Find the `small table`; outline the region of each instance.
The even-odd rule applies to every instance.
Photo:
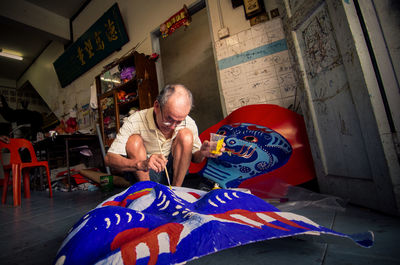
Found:
[[[98,140],[98,136],[93,134],[72,134],[70,135],[58,135],[51,137],[46,138],[43,140],[39,141],[34,144],[36,151],[41,150],[45,150],[48,162],[50,159],[50,150],[53,151],[58,146],[65,146],[65,152],[66,162],[68,181],[69,191],[71,191],[71,187],[70,160],[70,150],[72,146],[81,145],[86,145],[90,142],[95,142],[99,144]]]

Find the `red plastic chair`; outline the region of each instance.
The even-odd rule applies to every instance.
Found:
[[[13,197],[14,206],[18,206],[21,205],[21,176],[23,176],[24,188],[24,194],[25,198],[30,198],[30,178],[29,173],[30,169],[37,167],[45,167],[48,181],[49,189],[49,196],[51,199],[52,195],[51,182],[50,173],[47,161],[38,161],[32,143],[26,139],[22,139],[12,138],[9,143],[0,142],[0,150],[3,151],[3,149],[8,149],[10,153],[10,160],[9,164],[3,166],[4,168],[4,175],[2,200],[2,204],[6,203],[9,178],[11,169],[12,173],[12,177]],[[21,148],[25,148],[30,152],[31,162],[22,162],[19,151]]]

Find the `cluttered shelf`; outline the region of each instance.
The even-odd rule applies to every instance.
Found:
[[[144,54],[140,54],[135,51],[106,66],[102,72],[96,78],[96,87],[99,105],[99,122],[100,130],[105,148],[109,147],[123,123],[125,117],[129,116],[134,111],[146,108],[151,107],[158,93],[158,85],[154,61]]]
[[[137,87],[135,78],[132,79],[127,81],[119,85],[114,86],[109,88],[109,90],[108,90],[103,93],[99,95],[99,99],[102,99],[113,96],[113,95],[116,91],[118,93],[122,91],[128,91],[132,90],[132,87]],[[133,90],[132,92],[134,92]]]
[[[102,110],[104,118],[106,116],[115,115],[115,101],[117,102],[118,106],[118,111],[121,113],[127,113],[132,107],[134,108],[138,108],[139,106],[139,99],[136,92],[129,93],[127,94],[124,92],[117,92],[119,93],[115,96],[118,98],[114,99],[115,98],[110,96],[106,97],[101,97],[100,103],[101,103]]]
[[[138,103],[139,99],[138,96],[134,96],[124,101],[119,101],[118,103],[120,112],[127,112],[134,104],[132,103],[137,102],[138,105]]]

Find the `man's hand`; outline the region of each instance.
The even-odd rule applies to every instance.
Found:
[[[151,169],[157,172],[158,173],[164,170],[168,161],[162,154],[153,154],[146,160],[137,163],[138,170],[144,171],[148,171]]]
[[[200,149],[200,151],[204,157],[209,157],[216,158],[222,155],[222,154],[225,150],[225,143],[223,143],[223,145],[218,154],[211,153],[211,145],[209,141],[207,140],[205,140],[202,145]]]

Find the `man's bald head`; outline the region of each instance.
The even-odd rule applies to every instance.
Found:
[[[157,98],[157,100],[162,108],[167,104],[168,100],[172,97],[176,100],[182,101],[186,101],[187,103],[190,107],[191,110],[193,106],[193,97],[191,92],[184,85],[180,84],[172,84],[170,85],[166,85],[160,92]]]

